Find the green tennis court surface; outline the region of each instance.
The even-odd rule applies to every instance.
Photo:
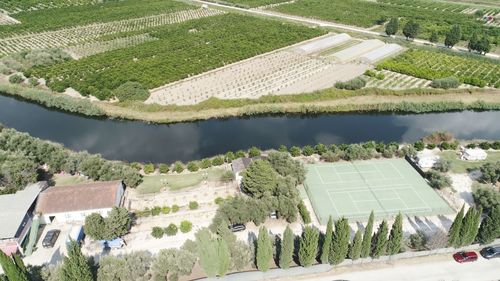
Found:
[[[400,212],[406,215],[431,215],[451,213],[451,209],[426,182],[411,165],[403,159],[386,159],[382,160],[374,160],[347,162],[311,164],[306,165],[307,173],[305,188],[310,199],[317,217],[322,224],[326,224],[330,215],[335,219],[342,217],[360,221],[367,220],[370,213],[373,209],[377,218],[390,218]]]

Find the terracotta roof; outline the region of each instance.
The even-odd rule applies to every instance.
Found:
[[[66,212],[90,210],[95,209],[110,208],[116,205],[118,193],[118,190],[121,185],[121,181],[109,181],[107,182],[98,182],[68,186],[57,186],[49,188],[40,194],[36,208],[37,213],[47,214],[62,213]]]

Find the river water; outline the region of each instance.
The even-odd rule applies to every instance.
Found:
[[[399,115],[395,114],[333,114],[310,117],[290,116],[269,116],[246,118],[235,118],[166,125],[148,124],[143,122],[102,119],[96,119],[50,110],[38,105],[14,99],[10,97],[0,96],[0,123],[40,138],[58,142],[73,150],[86,150],[92,153],[100,153],[106,158],[111,159],[160,163],[170,163],[177,160],[187,161],[254,146],[262,148],[276,148],[282,144],[289,146],[322,143],[327,144],[360,142],[369,140],[384,141],[414,141],[434,131],[446,130],[463,139],[500,139],[500,111],[474,112],[470,111],[460,112]]]

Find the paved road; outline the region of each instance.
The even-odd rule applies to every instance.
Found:
[[[449,258],[449,260],[439,261],[431,261],[426,263],[422,263],[406,265],[400,265],[377,269],[373,269],[362,271],[344,273],[337,275],[324,276],[311,278],[301,278],[301,280],[322,281],[349,280],[350,281],[386,281],[390,280],[407,281],[456,281],[487,281],[500,280],[500,259],[492,260],[486,260],[481,257],[477,262],[465,264],[459,264]]]
[[[339,29],[360,33],[371,35],[381,36],[385,36],[385,33],[377,32],[362,28],[347,25],[324,21],[313,19],[290,15],[283,14],[270,11],[263,10],[247,9],[231,6],[210,2],[199,0],[187,0],[199,4],[204,4],[221,8],[263,16],[279,18],[307,24],[317,25],[317,26],[334,28]],[[418,39],[411,41],[416,44],[425,45],[439,46],[443,47],[445,46],[434,44],[426,40]],[[500,55],[489,53],[485,55],[488,57],[499,59]],[[454,47],[453,50],[458,51],[468,51],[467,48],[461,47]],[[401,35],[397,37],[404,39]]]

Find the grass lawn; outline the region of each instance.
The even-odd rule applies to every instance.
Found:
[[[444,151],[440,153],[441,158],[446,160],[450,160],[452,162],[450,171],[454,173],[466,173],[467,169],[471,169],[478,168],[484,164],[488,162],[493,162],[500,161],[500,151],[487,151],[488,156],[486,160],[482,161],[468,161],[460,160],[459,155],[454,151]]]
[[[62,186],[73,185],[78,184],[91,182],[91,180],[84,178],[86,177],[73,175],[65,174],[67,175],[54,175],[55,186]]]
[[[207,181],[216,181],[220,180],[222,176],[225,172],[225,170],[221,168],[210,168],[210,169],[193,173],[176,175],[178,174],[159,175],[145,176],[142,183],[137,187],[137,191],[142,194],[159,192],[163,187],[167,187],[169,189],[173,191],[178,190],[183,188],[192,187],[197,185],[201,183],[205,177],[208,170]]]

